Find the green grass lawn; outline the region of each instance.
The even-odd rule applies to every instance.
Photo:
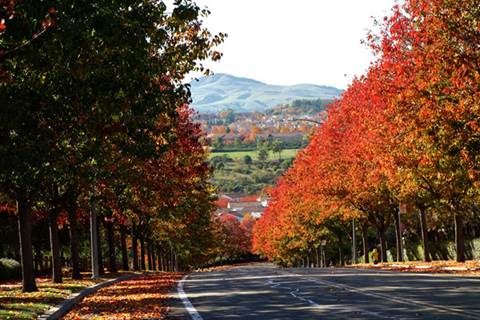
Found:
[[[209,157],[212,158],[212,157],[225,155],[230,158],[236,160],[240,160],[247,155],[248,155],[253,158],[251,159],[257,160],[258,156],[258,155],[257,151],[236,151],[232,152],[212,152]],[[299,150],[300,149],[287,149],[283,151],[282,151],[281,155],[282,159],[294,158]],[[269,160],[279,159],[278,158],[278,154],[273,154],[271,151],[269,154]]]

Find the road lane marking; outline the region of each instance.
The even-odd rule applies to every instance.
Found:
[[[185,275],[179,283],[178,282],[177,290],[179,297],[183,303],[192,320],[203,320],[203,319],[188,298],[184,290],[184,283],[188,276],[189,275]]]
[[[458,314],[471,319],[480,319],[480,315],[476,313],[470,312],[455,308],[450,307],[450,308],[426,302],[414,300],[410,300],[397,297],[393,297],[383,294],[370,291],[369,289],[359,288],[339,283],[326,280],[322,280],[309,278],[309,275],[303,275],[291,272],[284,272],[284,274],[288,274],[320,284],[331,286],[342,289],[352,292],[361,294],[373,297],[381,298],[395,302],[410,305],[415,305],[429,308],[442,313]]]
[[[306,302],[313,308],[323,309],[325,307],[321,305],[310,299],[302,297],[302,293],[299,288],[293,289],[295,290],[289,291],[293,288],[289,287],[281,286],[282,284],[287,283],[292,283],[290,282],[274,282],[272,278],[265,282],[272,288],[281,289],[287,289],[290,295],[295,298],[304,302]],[[388,319],[397,320],[400,318],[393,316],[388,316],[378,312],[373,312],[358,308],[350,306],[344,306],[344,309],[358,315],[366,315],[380,319]],[[305,281],[311,282],[313,280],[307,279]]]

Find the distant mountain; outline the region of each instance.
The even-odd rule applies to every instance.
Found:
[[[254,80],[245,78],[241,78],[226,74],[216,74],[214,75],[200,78],[191,82],[191,89],[194,109],[200,112],[211,113],[230,108],[236,112],[259,111],[263,111],[280,104],[285,104],[297,99],[321,99],[330,100],[340,95],[343,91],[333,87],[308,84],[301,84],[289,86],[270,85]]]

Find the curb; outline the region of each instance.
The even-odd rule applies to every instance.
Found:
[[[37,320],[56,320],[62,317],[68,312],[81,300],[90,294],[94,293],[100,289],[117,283],[122,281],[127,280],[141,276],[145,274],[129,274],[131,275],[121,276],[121,277],[105,281],[86,288],[79,292],[71,295],[68,298],[57,305],[51,308],[43,314],[37,317]]]
[[[406,271],[425,270],[431,273],[434,273],[440,271],[460,271],[458,272],[467,271],[480,271],[480,267],[475,267],[471,268],[467,267],[459,267],[437,266],[439,267],[433,266],[413,266],[407,265],[391,264],[390,265],[378,266],[374,265],[367,267],[362,266],[358,267],[353,266],[352,269],[378,270],[390,271],[389,268],[402,268]]]

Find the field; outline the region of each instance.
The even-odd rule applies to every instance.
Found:
[[[225,155],[230,158],[234,160],[239,160],[243,159],[247,154],[255,160],[259,157],[257,151],[251,150],[253,151],[245,151],[223,152],[214,152],[210,153],[210,158],[212,158],[216,156],[220,156]],[[285,149],[287,150],[282,151],[281,155],[282,159],[286,159],[295,158],[296,155],[299,150],[300,149]],[[273,160],[278,159],[278,154],[269,153],[269,160]]]

